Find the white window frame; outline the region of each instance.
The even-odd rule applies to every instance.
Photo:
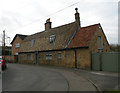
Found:
[[[49,39],[49,42],[52,43],[54,42],[56,36],[55,35],[51,35]]]
[[[58,55],[58,59],[62,59],[62,53],[61,53],[56,54]]]
[[[33,47],[35,42],[35,40],[31,40],[31,47]]]
[[[46,54],[46,60],[52,60],[52,54]]]
[[[102,49],[102,37],[100,36],[96,37],[98,38],[98,49]]]
[[[20,43],[16,43],[15,48],[19,48],[20,47]]]

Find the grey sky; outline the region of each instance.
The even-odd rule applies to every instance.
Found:
[[[55,27],[72,22],[76,19],[74,19],[75,9],[77,7],[79,9],[81,24],[82,27],[99,23],[101,24],[104,31],[106,35],[109,42],[110,43],[114,44],[118,43],[118,0],[0,0],[0,35],[2,35],[2,32],[5,28],[7,36],[11,37],[11,41],[15,35],[16,34],[23,34],[28,35],[36,33],[42,31],[44,31],[44,24],[46,21],[46,19],[51,18],[52,26],[53,27]],[[58,12],[58,11],[62,9],[62,11]],[[72,5],[71,7],[69,6]]]

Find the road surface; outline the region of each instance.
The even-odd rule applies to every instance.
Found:
[[[120,84],[119,77],[118,73],[108,72],[100,71],[102,72],[98,71],[88,71],[77,69],[76,68],[75,73],[76,73],[83,77],[84,77],[90,80],[96,85],[103,91],[110,90],[120,90]]]
[[[68,70],[54,68],[50,67],[38,66],[32,65],[14,64],[8,64],[8,69],[3,72],[2,77],[3,81],[2,88],[3,91],[96,91],[95,85],[94,87],[93,84],[71,71],[66,71]]]

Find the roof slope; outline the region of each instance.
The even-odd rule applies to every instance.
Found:
[[[17,34],[22,40],[26,39],[24,38],[28,36],[26,35]]]
[[[85,27],[80,28],[80,30],[76,32],[75,36],[73,38],[68,46],[68,48],[72,48],[83,47],[89,47],[89,44],[91,40],[94,35],[94,33],[95,33],[98,26],[99,25],[101,24],[96,24],[94,25],[93,25]]]
[[[21,45],[19,53],[20,52],[27,52],[36,51],[51,50],[60,49],[64,49],[71,37],[74,32],[78,27],[77,28],[76,22],[71,22],[73,23],[66,24],[58,27],[52,28],[48,30],[34,34],[27,37],[26,37]],[[51,45],[49,41],[50,39],[50,37],[51,35],[55,35],[55,40]],[[31,40],[35,40],[34,46],[32,47],[30,46],[31,42]]]
[[[21,41],[22,40],[26,39],[24,38],[28,36],[27,35],[17,34],[16,34],[11,43],[12,45],[17,36],[20,37]]]

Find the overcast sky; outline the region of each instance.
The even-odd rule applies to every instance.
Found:
[[[100,23],[105,33],[109,43],[112,44],[117,44],[118,42],[118,1],[120,0],[0,0],[0,36],[2,36],[4,29],[6,32],[6,36],[11,38],[10,42],[16,34],[23,34],[28,35],[43,31],[44,31],[44,24],[46,21],[46,19],[50,18],[52,23],[52,27],[56,27],[62,25],[67,24],[76,20],[75,19],[74,15],[75,13],[75,8],[77,7],[80,14],[80,16],[81,26],[83,27],[95,24]],[[8,41],[5,43],[9,43]]]

